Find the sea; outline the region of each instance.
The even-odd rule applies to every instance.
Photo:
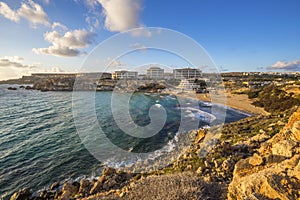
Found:
[[[112,157],[103,157],[96,156],[85,146],[75,120],[74,115],[74,94],[70,92],[44,92],[33,90],[26,90],[19,88],[19,85],[5,85],[0,85],[0,186],[0,198],[7,199],[16,191],[26,187],[36,191],[48,188],[52,183],[71,179],[75,180],[84,177],[98,177],[101,173],[103,164],[110,164],[117,167],[120,163]],[[197,119],[197,128],[212,126],[211,120],[213,117],[214,124],[233,122],[249,116],[249,114],[220,105],[220,112],[225,109],[226,115],[225,121],[218,118],[218,111],[212,112],[212,104],[198,101],[196,107],[194,99],[184,99],[186,107],[182,107],[178,98],[173,95],[152,94],[144,93],[134,93],[130,98],[129,112],[133,122],[141,127],[146,126],[153,120],[149,115],[150,106],[163,107],[167,116],[164,126],[156,135],[150,138],[138,138],[126,135],[114,120],[111,101],[113,92],[94,92],[96,118],[102,130],[112,143],[125,151],[142,153],[154,151],[172,143],[180,130],[180,122],[183,112],[188,122]],[[113,96],[119,100],[128,99],[126,93]],[[88,128],[84,131],[96,134],[97,130]],[[106,140],[98,140],[99,146],[105,146]],[[87,123],[88,127],[89,118],[85,118],[80,124]],[[7,87],[16,87],[18,90],[8,90]],[[84,96],[89,92],[79,92]],[[135,162],[133,159],[127,162]],[[207,121],[207,116],[211,116]],[[117,116],[122,116],[122,113]]]

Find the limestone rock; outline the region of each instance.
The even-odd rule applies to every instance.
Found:
[[[292,134],[291,138],[295,141],[298,141],[299,143],[300,139],[300,121],[298,121],[294,123],[291,129]]]
[[[77,182],[67,182],[63,185],[62,190],[62,194],[59,199],[64,200],[68,200],[73,196],[79,191],[80,184]]]
[[[80,186],[79,191],[78,193],[83,194],[81,195],[85,196],[89,195],[89,192],[91,188],[89,187],[91,187],[91,183],[90,181],[86,179],[82,179],[80,182]]]
[[[226,171],[230,171],[233,170],[235,162],[231,159],[233,158],[229,158],[225,160],[222,164],[222,169]]]
[[[206,131],[201,129],[197,131],[197,134],[195,139],[195,143],[198,143],[205,137]]]
[[[282,141],[281,141],[273,145],[272,149],[272,153],[273,155],[277,155],[287,157],[289,158],[292,157],[293,153],[292,150],[296,145],[296,143],[290,140],[284,140]]]
[[[104,168],[102,172],[102,177],[104,175],[109,176],[116,173],[116,170],[113,168],[107,167],[105,168]]]
[[[80,185],[78,182],[73,182],[69,183],[71,182],[66,182],[63,186],[62,188],[62,192],[70,192],[70,194],[76,194],[78,192]]]
[[[257,154],[254,154],[249,160],[249,164],[254,165],[252,166],[257,166],[262,164],[263,162],[263,158]]]
[[[91,189],[89,193],[91,194],[95,194],[101,192],[103,189],[103,183],[98,181],[98,182],[95,183]]]
[[[203,170],[203,167],[200,166],[197,170],[196,172],[197,174],[201,174]]]
[[[281,199],[285,200],[294,199],[300,199],[300,155],[298,151],[300,141],[298,140],[299,132],[298,132],[300,116],[300,108],[290,118],[288,124],[278,133],[270,139],[261,145],[259,150],[260,154],[255,154],[251,157],[238,161],[235,166],[233,175],[233,179],[228,188],[228,200],[261,199]]]
[[[25,188],[21,190],[14,193],[10,198],[10,200],[29,200],[31,196],[32,193],[31,192],[28,188]]]

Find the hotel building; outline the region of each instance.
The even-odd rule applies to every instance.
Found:
[[[196,79],[201,78],[202,74],[201,70],[200,70],[196,68],[183,68],[179,69],[175,69],[173,70],[174,78],[175,79],[181,79],[179,80],[185,79],[189,79],[191,78]]]
[[[114,71],[112,74],[112,79],[137,79],[138,73],[137,71],[120,70],[119,70],[118,71]]]
[[[164,79],[164,69],[163,69],[159,67],[152,67],[148,68],[146,73],[147,77],[147,78],[152,79]]]

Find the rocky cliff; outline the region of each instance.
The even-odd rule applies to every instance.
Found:
[[[290,118],[288,122],[281,131],[265,142],[261,144],[259,149],[255,152],[253,156],[238,161],[235,166],[233,173],[233,179],[228,188],[228,199],[235,199],[239,200],[246,199],[282,199],[286,200],[295,199],[300,199],[300,119],[300,107]]]
[[[254,116],[221,126],[215,126],[208,130],[194,130],[189,133],[194,141],[182,154],[178,159],[163,169],[149,173],[135,174],[129,174],[109,168],[104,168],[101,178],[91,180],[83,179],[79,181],[55,183],[48,189],[32,196],[32,191],[25,189],[18,191],[12,196],[11,200],[18,200],[31,199],[35,200],[54,199],[129,199],[214,199],[300,199],[300,149],[299,145],[300,139],[300,109],[295,107],[290,110],[277,114],[271,114],[267,116]]]

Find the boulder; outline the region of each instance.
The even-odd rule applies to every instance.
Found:
[[[107,167],[105,168],[104,168],[102,172],[102,176],[106,175],[104,176],[110,176],[116,173],[116,170],[113,168]]]
[[[103,183],[99,181],[97,181],[93,186],[90,191],[89,193],[92,194],[96,194],[102,191],[103,189]]]
[[[300,117],[300,109],[290,117],[289,121],[280,132],[264,143],[261,146],[259,150],[260,154],[255,154],[248,158],[238,161],[235,166],[233,175],[233,179],[228,188],[228,200],[261,199],[281,199],[285,200],[294,199],[300,199],[300,163],[299,165],[300,156],[299,151],[297,151],[299,145],[298,134],[298,125]]]
[[[90,181],[86,179],[82,179],[81,181],[80,179],[80,185],[79,192],[77,193],[83,194],[81,195],[85,196],[89,195],[89,192],[91,188],[91,183]]]
[[[25,189],[22,189],[14,193],[10,198],[10,200],[29,200],[32,194],[30,190],[27,188],[23,188]]]
[[[300,140],[300,121],[298,121],[294,123],[291,129],[291,134],[292,132],[291,139],[293,139],[295,141],[299,142]]]
[[[63,200],[67,200],[69,199],[76,194],[79,190],[80,184],[77,182],[67,182],[63,185],[62,190],[62,194],[60,198],[59,199]]]
[[[272,149],[272,153],[273,155],[277,155],[287,157],[289,158],[292,157],[293,153],[293,148],[298,144],[293,141],[289,140],[282,140],[284,141],[279,141],[279,142],[273,145]]]
[[[254,165],[252,166],[257,166],[262,164],[263,162],[263,158],[257,154],[255,153],[249,160],[249,164]]]
[[[202,129],[201,129],[199,130],[198,130],[196,135],[195,142],[196,143],[198,143],[205,137],[206,131]]]

